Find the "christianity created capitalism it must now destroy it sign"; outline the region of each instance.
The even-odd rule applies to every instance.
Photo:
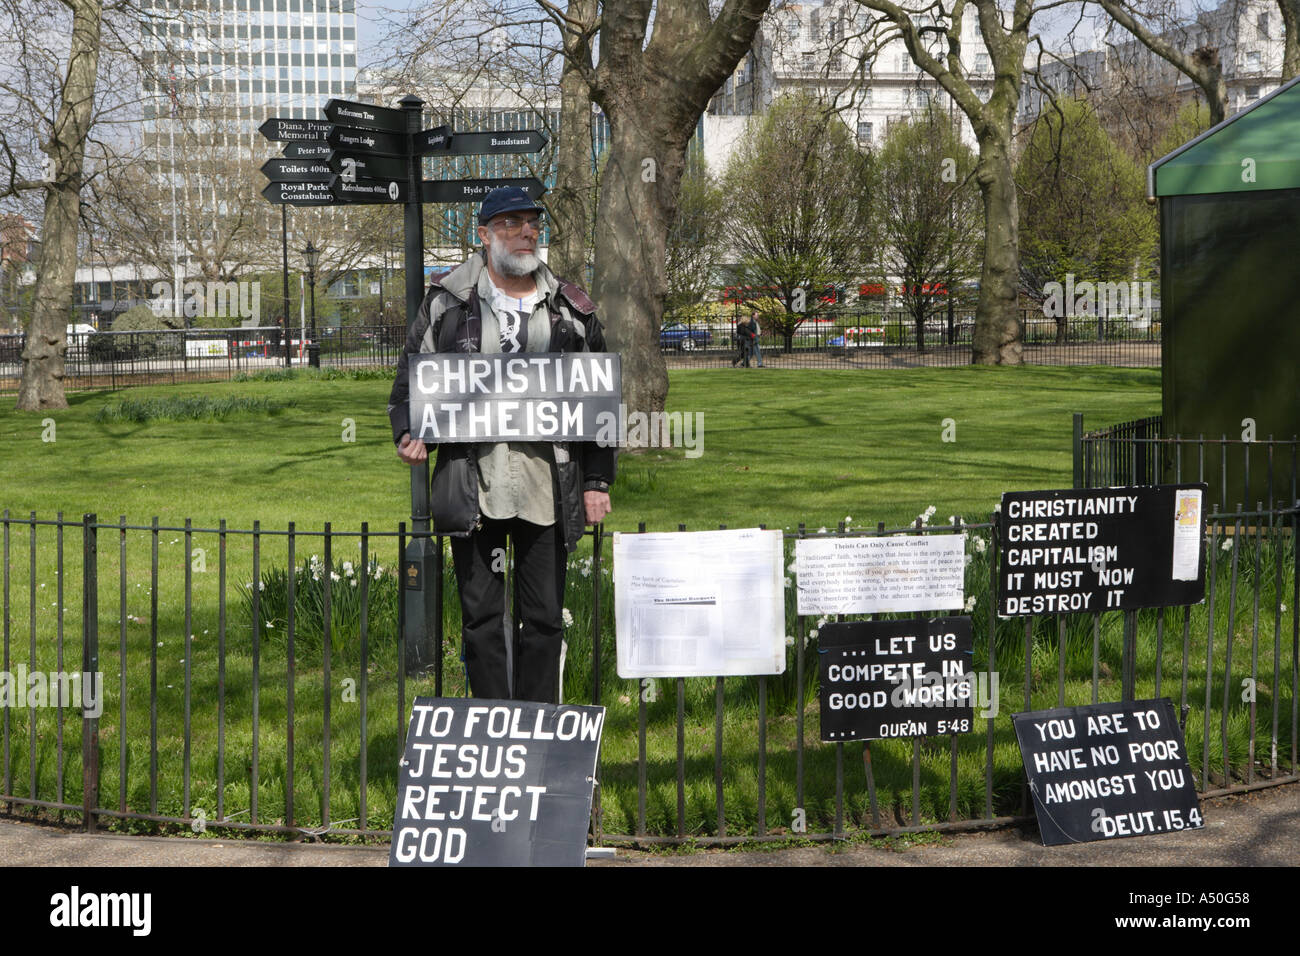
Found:
[[[1205,564],[1202,559],[1207,485],[1191,484],[1004,493],[998,518],[1000,558],[998,580],[998,614],[1008,616],[1104,611],[1195,604],[1204,599]]]

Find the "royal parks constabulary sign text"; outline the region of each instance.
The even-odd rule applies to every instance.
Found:
[[[410,421],[418,426],[417,437],[428,443],[524,441],[596,441],[610,446],[618,443],[620,432],[621,368],[618,353],[525,353],[469,354],[420,354],[412,358],[409,368]]]
[[[594,706],[557,706],[533,702],[419,697],[414,702],[399,778],[390,866],[449,865],[453,866],[584,865],[595,772],[605,710]]]
[[[1203,551],[1205,484],[1004,493],[999,517],[1000,559],[998,581],[998,612],[1004,616],[1120,610],[1199,603],[1204,597]]]

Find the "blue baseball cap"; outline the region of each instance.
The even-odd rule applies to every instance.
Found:
[[[512,186],[496,188],[488,193],[482,203],[478,219],[480,225],[486,225],[492,218],[505,213],[525,211],[535,211],[540,213],[544,210],[535,203],[524,189]]]

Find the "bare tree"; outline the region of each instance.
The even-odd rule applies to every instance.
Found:
[[[611,142],[597,205],[593,294],[609,326],[609,341],[622,354],[624,400],[632,410],[662,410],[668,390],[667,372],[657,335],[668,289],[665,274],[667,232],[674,219],[689,140],[710,99],[748,51],[769,0],[727,0],[714,16],[705,4],[688,0],[607,0],[599,25],[599,63],[594,63],[590,49],[566,47],[566,56],[578,69],[610,122]],[[561,23],[567,14],[546,0],[537,0]]]
[[[1060,4],[1061,0],[1016,0],[1004,10],[996,0],[956,0],[948,9],[936,2],[907,8],[889,0],[858,0],[863,5],[882,14],[885,22],[897,31],[914,63],[944,89],[972,124],[980,153],[975,175],[983,200],[986,230],[973,347],[974,364],[1021,364],[1023,360],[1022,330],[1017,312],[1019,285],[1018,207],[1014,177],[1013,141],[1026,53],[1033,40],[1032,23],[1036,15]],[[964,21],[968,14],[974,15],[995,76],[987,101],[981,99],[968,77],[961,58]]]
[[[100,52],[102,0],[60,0],[72,20],[66,58],[57,66],[57,86],[51,91],[40,84],[48,75],[37,75],[31,64],[44,60],[43,66],[51,66],[48,49],[41,45],[32,21],[47,23],[54,19],[52,8],[9,0],[2,9],[7,21],[2,27],[24,52],[33,52],[33,60],[20,60],[0,84],[4,96],[23,106],[22,115],[48,124],[39,144],[48,159],[48,175],[39,180],[22,174],[18,157],[5,133],[0,132],[0,144],[6,164],[0,198],[24,191],[44,190],[41,254],[16,406],[20,411],[67,407],[62,384],[67,343],[66,332],[76,270],[79,212],[87,141],[93,121]]]
[[[794,93],[779,99],[741,141],[728,168],[725,181],[728,214],[726,224],[737,263],[737,280],[753,288],[752,299],[780,298],[786,314],[768,318],[790,350],[794,334],[807,315],[818,312],[826,286],[841,288],[856,279],[872,252],[870,207],[874,189],[870,156],[859,151],[852,133],[829,104],[807,93]]]
[[[918,350],[925,349],[925,327],[942,302],[951,303],[960,283],[972,278],[978,268],[980,229],[979,202],[972,179],[977,160],[947,116],[932,105],[923,116],[892,128],[880,150],[878,176],[885,187],[877,191],[875,207],[881,225],[889,273],[902,279],[902,304],[913,320]],[[937,293],[939,286],[945,287],[946,297]]]

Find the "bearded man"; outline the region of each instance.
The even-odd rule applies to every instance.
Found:
[[[615,478],[616,448],[587,443],[543,442],[439,444],[430,493],[434,531],[450,535],[462,611],[462,647],[473,696],[558,703],[566,559],[589,524],[599,524],[610,511],[609,487]],[[477,233],[483,248],[450,272],[435,277],[408,332],[387,408],[399,459],[412,466],[428,460],[427,444],[410,434],[408,369],[410,355],[441,352],[478,353],[605,351],[603,332],[591,300],[582,289],[555,276],[537,256],[543,212],[521,188],[501,187],[487,194],[480,208]],[[513,542],[521,621],[518,633],[506,623],[504,561],[507,537]]]

